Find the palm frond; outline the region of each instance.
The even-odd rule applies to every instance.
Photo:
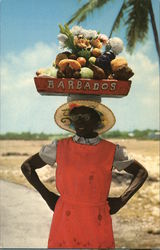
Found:
[[[114,30],[115,31],[121,24],[122,19],[126,30],[127,50],[131,53],[133,50],[137,41],[142,42],[144,41],[147,35],[148,31],[149,21],[151,21],[156,47],[159,56],[160,54],[160,47],[157,28],[156,26],[155,19],[152,6],[152,0],[124,0],[120,10],[114,22],[111,30],[110,35],[111,36]],[[87,0],[89,1],[85,4],[78,10],[73,14],[72,18],[68,21],[68,25],[76,21],[78,24],[84,20],[86,19],[86,17],[96,9],[100,8],[105,4],[109,2],[115,0]],[[151,20],[149,20],[149,15],[150,17]],[[77,1],[81,2],[81,0]]]
[[[116,18],[111,29],[111,31],[109,37],[111,37],[113,32],[117,29],[118,29],[118,28],[120,25],[121,20],[123,19],[124,13],[127,7],[126,1],[124,0],[124,1]]]
[[[64,46],[64,48],[68,48],[73,52],[71,53],[76,53],[77,49],[74,44],[74,38],[72,33],[71,33],[69,28],[67,24],[66,23],[63,27],[61,24],[59,24],[60,32],[61,33],[67,36],[67,39],[65,40],[63,48]]]
[[[159,61],[160,59],[160,43],[158,35],[158,33],[156,25],[155,18],[154,14],[151,0],[150,1],[149,11],[152,27],[152,28],[154,36],[155,43],[158,56]]]
[[[127,3],[127,11],[128,17],[125,23],[125,24],[127,27],[126,31],[127,45],[127,49],[131,54],[133,50],[137,41],[143,42],[146,37],[148,32],[149,14],[149,6],[150,0],[128,0]]]
[[[94,10],[103,7],[103,5],[112,0],[90,0],[79,9],[74,13],[72,17],[67,23],[69,25],[74,22],[77,21],[78,24],[86,19],[87,15],[93,13]]]

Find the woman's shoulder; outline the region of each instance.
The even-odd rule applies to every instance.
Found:
[[[100,140],[105,144],[116,148],[118,146],[116,144],[108,140],[102,139]]]
[[[73,141],[73,137],[71,136],[63,138],[62,138],[58,140],[57,141],[57,145],[60,144],[68,143],[69,141]]]
[[[39,150],[39,155],[41,159],[49,165],[53,166],[55,162],[56,158],[57,146],[58,140],[53,140],[52,142],[47,144],[43,145],[40,151]]]

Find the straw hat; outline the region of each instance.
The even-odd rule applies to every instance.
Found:
[[[88,107],[93,108],[99,114],[101,119],[101,123],[96,132],[99,134],[103,133],[110,129],[114,126],[116,120],[114,115],[112,111],[106,106],[102,104],[101,103],[101,98],[100,96],[92,95],[80,95],[76,94],[78,95],[72,95],[68,96],[67,101],[68,102],[62,105],[56,110],[54,118],[55,118],[55,121],[59,127],[73,133],[77,133],[76,132],[72,124],[72,122],[70,116],[70,111],[75,107],[85,106]]]

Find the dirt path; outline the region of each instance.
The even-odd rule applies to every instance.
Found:
[[[1,210],[0,219],[0,247],[3,248],[19,248],[46,248],[50,225],[52,217],[52,213],[40,196],[37,192],[27,188],[23,186],[0,180],[0,212]],[[149,234],[145,226],[149,224],[154,227],[153,223],[152,218],[148,218],[147,221],[143,220],[140,218],[135,221],[132,217],[128,218],[123,218],[121,212],[112,217],[115,240],[117,248],[131,248],[144,249],[155,248],[160,248],[159,234]]]
[[[33,247],[38,248],[47,248],[47,242],[52,214],[52,212],[43,201],[38,193],[34,191],[19,185],[7,182],[0,180],[0,191],[1,189],[0,198],[0,233],[0,243],[0,247],[25,248]]]

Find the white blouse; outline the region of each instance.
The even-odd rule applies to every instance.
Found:
[[[134,159],[129,158],[129,157],[125,148],[117,144],[116,147],[113,164],[113,168],[119,171],[121,171],[128,167],[134,160]],[[49,165],[52,166],[55,164],[56,160],[57,142],[59,141],[55,140],[50,144],[42,146],[41,151],[40,149],[39,155],[44,162]],[[94,138],[85,138],[75,135],[74,137],[73,135],[73,140],[77,143],[84,144],[95,145],[99,143],[101,139],[99,136],[98,136]]]

